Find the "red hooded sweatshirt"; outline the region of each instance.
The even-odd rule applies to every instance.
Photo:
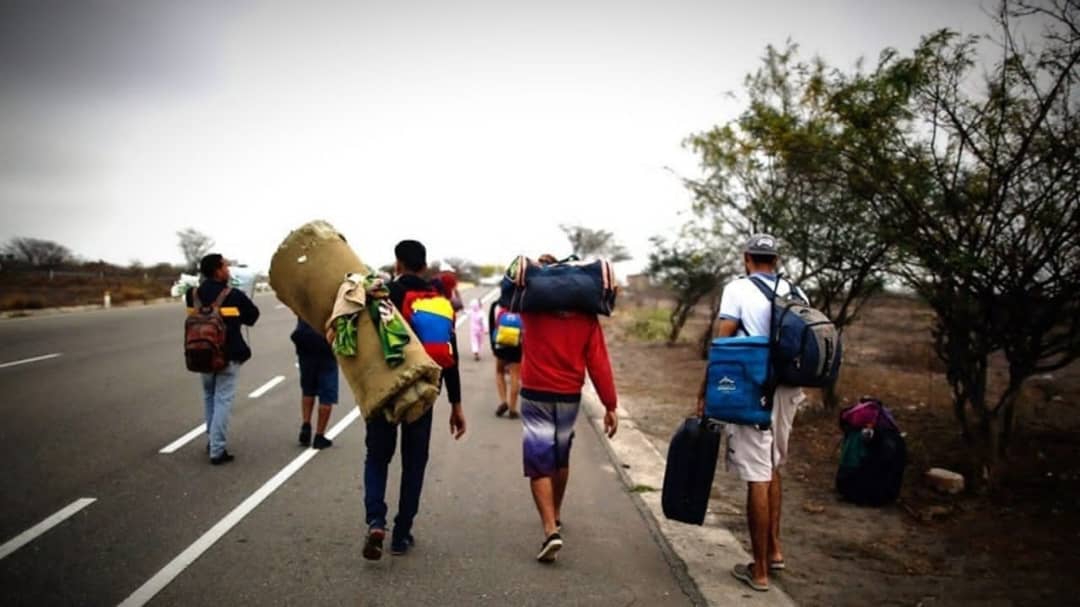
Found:
[[[596,316],[577,312],[559,313],[522,313],[522,336],[521,393],[524,398],[538,401],[579,400],[587,371],[604,407],[613,411],[618,403],[611,366],[601,326]]]

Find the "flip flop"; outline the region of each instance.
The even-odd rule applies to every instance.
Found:
[[[760,592],[765,592],[769,590],[769,585],[761,585],[754,581],[752,572],[753,562],[745,565],[735,565],[731,572],[733,576],[747,585],[754,590]]]
[[[771,571],[781,571],[786,569],[786,565],[784,560],[779,560],[777,561],[773,561],[769,563],[768,568]]]

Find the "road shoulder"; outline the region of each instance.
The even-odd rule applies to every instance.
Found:
[[[662,486],[666,459],[637,427],[632,414],[633,403],[620,402],[620,422],[617,436],[610,441],[603,437],[603,409],[591,385],[587,385],[583,398],[588,419],[605,447],[617,472],[636,503],[647,519],[681,583],[687,578],[694,587],[691,596],[698,595],[703,603],[712,606],[743,605],[752,602],[757,605],[786,606],[796,604],[775,582],[768,593],[752,592],[732,577],[730,571],[734,565],[752,560],[735,536],[726,527],[708,524],[698,527],[670,521],[663,516],[660,490]]]

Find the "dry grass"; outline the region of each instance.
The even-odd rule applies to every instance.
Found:
[[[0,272],[0,310],[28,310],[54,307],[101,304],[107,290],[113,303],[144,301],[168,296],[172,279],[158,278],[145,279],[132,277],[96,277],[56,276],[51,281],[48,276],[9,272]]]

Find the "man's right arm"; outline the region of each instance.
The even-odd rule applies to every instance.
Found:
[[[737,321],[726,318],[722,318],[716,327],[715,334],[717,338],[733,337],[737,333],[739,326],[739,322]]]
[[[736,299],[731,292],[729,283],[722,294],[719,317],[714,329],[713,337],[718,338],[734,336],[737,332],[740,324],[737,318],[739,311]],[[695,410],[696,414],[700,417],[704,414],[704,401],[707,389],[707,370],[703,377],[698,393]]]

